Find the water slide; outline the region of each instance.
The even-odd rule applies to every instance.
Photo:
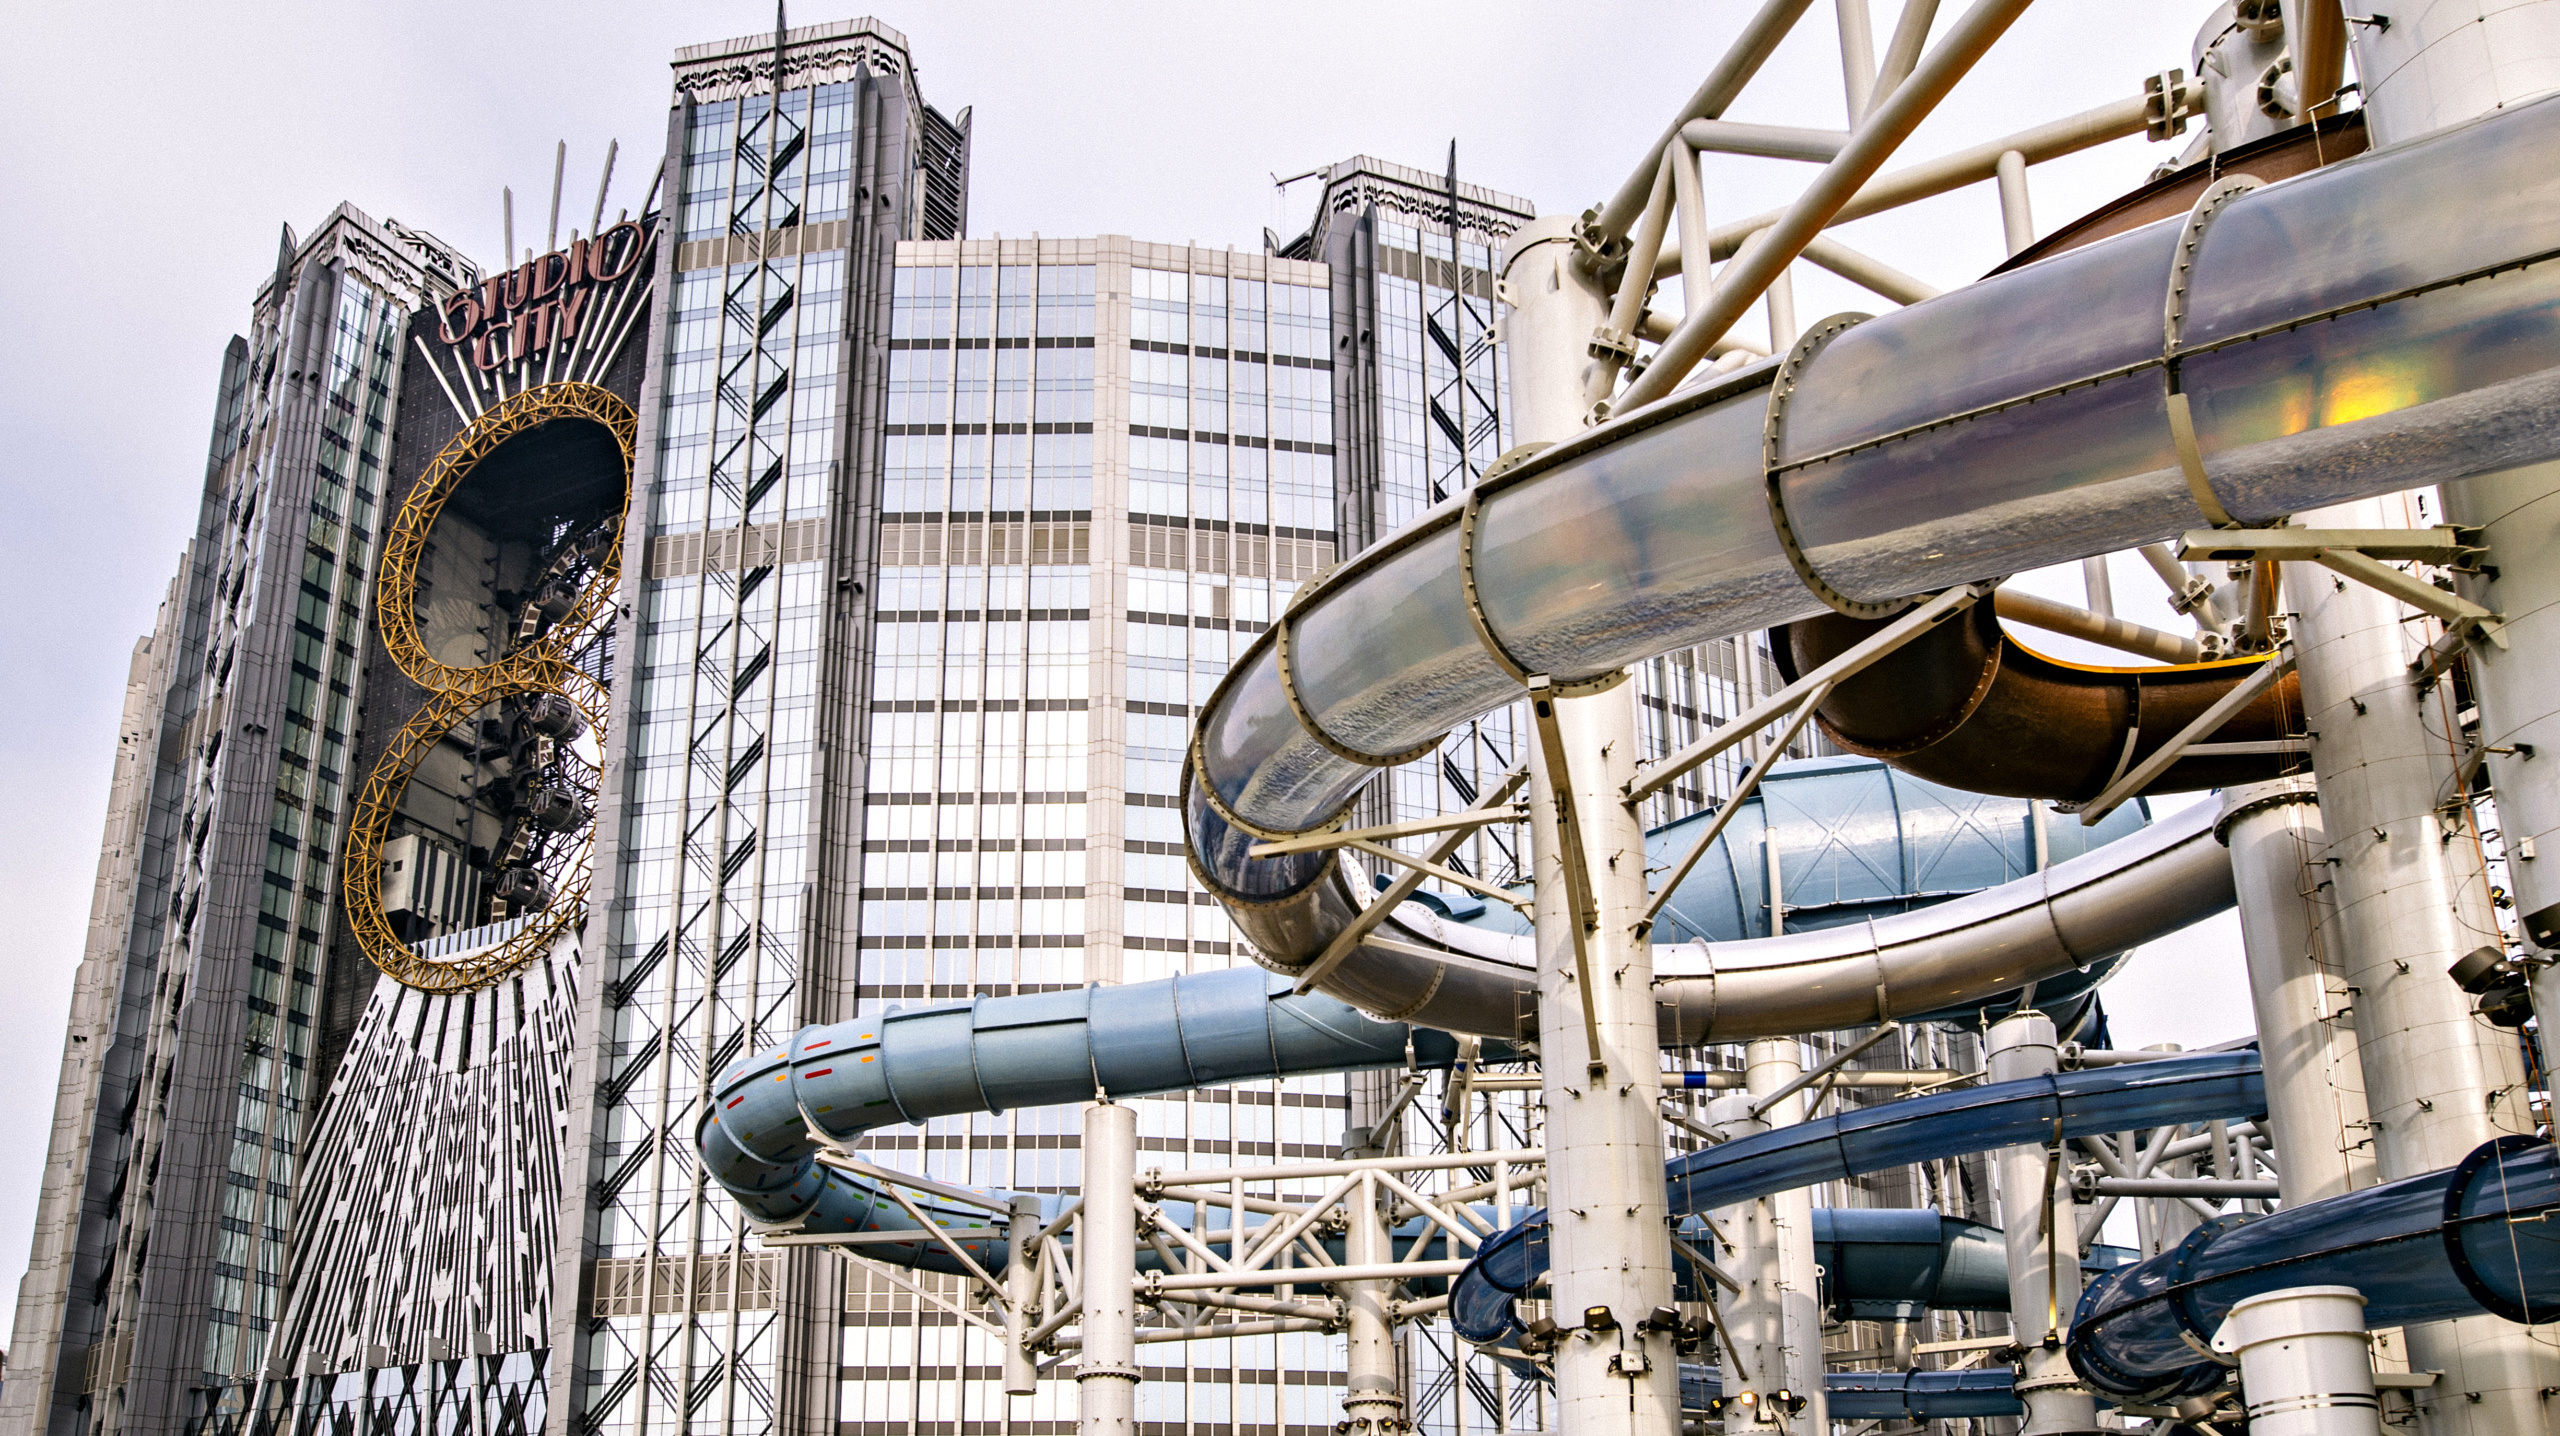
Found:
[[[1254,859],[1253,843],[1330,824],[1376,767],[1422,755],[1451,727],[1522,697],[1522,672],[1570,683],[1717,637],[1841,613],[1877,618],[1924,592],[2159,541],[2227,514],[2244,522],[2560,458],[2560,252],[2545,246],[2560,214],[2560,100],[2542,100],[2231,198],[2191,219],[2132,230],[1877,319],[1819,325],[1788,359],[1705,380],[1538,453],[1312,583],[1234,668],[1200,716],[1186,769],[1185,814],[1194,868],[1273,967],[1302,973],[1372,898],[1331,851]],[[1448,1031],[1513,1042],[1537,1030],[1530,944],[1407,903],[1307,994],[1251,971],[977,1002],[809,1030],[724,1072],[699,1136],[708,1170],[759,1219],[819,1231],[913,1225],[865,1183],[814,1161],[816,1143],[929,1116],[1400,1063],[1449,1060]],[[2028,878],[1934,907],[1816,932],[1663,949],[1664,1041],[1690,1044],[1848,1027],[1974,1001],[2080,969],[2230,904],[2228,869],[2199,808]],[[2229,1256],[2227,1294],[2399,1241],[2471,1258],[2489,1233],[2524,1251],[2523,1229],[2482,1192],[2513,1193],[2530,1154],[2510,1154],[2479,1175],[2414,1179],[2231,1229],[2175,1257]],[[1918,1109],[1873,1132],[1809,1124],[1672,1175],[1690,1209],[1926,1154]],[[2095,1286],[2082,1316],[2094,1363],[2166,1310],[2192,1330],[2194,1277],[2173,1272]],[[2550,1289],[2547,1271],[2517,1259],[2504,1300]],[[2097,1101],[2094,1132],[2139,1125],[2134,1107]],[[1968,1113],[1970,1149],[2020,1139]],[[2406,1319],[2425,1319],[2443,1292],[2415,1284]],[[2183,459],[2170,416],[2192,406],[2194,441]],[[2124,1358],[2127,1381],[2158,1375]]]
[[[1670,1212],[1685,1218],[1770,1195],[1907,1165],[2015,1145],[2260,1114],[2266,1099],[2256,1051],[2198,1054],[1985,1085],[1867,1107],[1747,1136],[1674,1160],[1666,1168]],[[1452,1285],[1449,1313],[1457,1334],[1478,1345],[1498,1345],[1519,1329],[1512,1303],[1544,1276],[1548,1263],[1548,1215],[1541,1209],[1484,1245]],[[2007,1310],[2005,1288],[1994,1306]]]
[[[2163,1403],[2211,1391],[2228,1380],[2228,1369],[2210,1356],[2210,1344],[2230,1308],[2243,1298],[2277,1289],[2331,1285],[2355,1288],[2364,1297],[2364,1321],[2372,1329],[2490,1313],[2518,1322],[2549,1322],[2560,1310],[2560,1153],[2546,1140],[2511,1135],[2483,1144],[2457,1166],[2254,1218],[2226,1217],[2197,1227],[2176,1249],[2101,1276],[2084,1290],[2068,1348],[2074,1368],[2095,1390],[2123,1399]]]
[[[1689,644],[1846,611],[1881,617],[1918,594],[2164,540],[2227,513],[2243,522],[2560,458],[2560,267],[2549,244],[2560,216],[2560,101],[2545,99],[2249,191],[2181,220],[2130,230],[1864,322],[1815,325],[1793,356],[1696,383],[1528,457],[1301,589],[1281,622],[1243,653],[1199,717],[1186,770],[1185,811],[1195,868],[1270,964],[1304,972],[1368,899],[1333,851],[1252,858],[1253,844],[1330,824],[1377,767],[1427,754],[1441,733],[1524,696],[1517,672],[1587,680]],[[1728,966],[1708,949],[1662,949],[1656,968],[1692,1042],[1843,1027],[1977,997],[2077,967],[2074,939],[2028,951],[1989,941],[1945,949],[1807,951],[1781,968]],[[1400,914],[1314,985],[1369,1010],[1445,1030],[1513,1039],[1535,1032],[1536,976],[1526,942],[1489,942]],[[2131,873],[2092,886],[2108,942],[2123,947],[2189,920]],[[2173,392],[2192,413],[2199,472],[2191,481],[2171,424]]]
[[[917,1228],[916,1219],[872,1181],[818,1161],[820,1142],[845,1147],[870,1130],[943,1116],[1184,1091],[1228,1082],[1406,1066],[1444,1068],[1457,1058],[1458,1042],[1442,1030],[1375,1018],[1335,996],[1295,993],[1288,977],[1247,968],[1128,985],[980,998],[801,1030],[787,1048],[742,1055],[720,1074],[696,1139],[706,1170],[759,1222],[804,1230],[876,1233]],[[2080,895],[2143,873],[2142,894],[2175,912],[2174,927],[2221,910],[2232,902],[2228,865],[2206,828],[2188,813],[2147,828],[2130,808],[2088,834],[2055,833],[2052,852],[2097,844],[2039,873],[2023,805],[1969,796],[1855,758],[1781,767],[1675,894],[1701,948],[1723,969],[1780,972],[1810,954],[1928,952],[1936,962],[1987,936],[2045,951],[2063,930],[2080,934],[2078,985],[2108,971],[2131,943],[2105,940],[2116,929],[2080,916]],[[1802,858],[1800,919],[1837,925],[1783,936],[1708,940],[1767,929],[1742,892],[1759,890],[1753,857],[1771,843]],[[1497,948],[1520,937],[1447,917],[1448,898],[1402,906],[1401,917],[1427,933]],[[881,1258],[958,1271],[958,1262],[920,1232],[917,1247],[874,1246]],[[920,1204],[932,1221],[983,1229],[985,1211],[965,1203]],[[1007,1261],[1003,1242],[989,1235],[963,1244],[990,1271]],[[1666,852],[1696,825],[1686,821],[1653,836]],[[1713,980],[1698,989],[1709,1003],[1694,1020],[1713,1023]],[[2056,983],[2066,1002],[2086,1003],[2086,993]],[[1510,1055],[1498,1040],[1481,1053],[1489,1061]],[[1811,903],[1818,872],[1830,902]],[[1062,1199],[1041,1196],[1042,1211],[1053,1216]]]
[[[2072,1322],[2068,1351],[2075,1371],[2102,1397],[2156,1404],[2209,1393],[2229,1381],[2229,1367],[2209,1354],[2223,1317],[2243,1298],[2291,1287],[2337,1285],[2360,1291],[2369,1328],[2492,1314],[2523,1323],[2560,1318],[2560,1154],[2549,1141],[2513,1135],[2483,1145],[2457,1166],[2263,1216],[2230,1215],[2202,1224],[2174,1249],[2141,1263],[2098,1262]],[[2079,1071],[1900,1101],[1738,1139],[1669,1163],[1670,1211],[1683,1217],[1855,1175],[2000,1147],[2261,1114],[2265,1094],[2255,1051],[2233,1051]],[[1952,1237],[1944,1260],[1934,1259],[1935,1212],[1817,1212],[1817,1259],[1866,1294],[1899,1291],[1914,1305],[1968,1310],[1977,1303]],[[1448,1311],[1457,1334],[1482,1347],[1516,1341],[1514,1302],[1546,1273],[1549,1222],[1540,1210],[1485,1244],[1452,1284]],[[2008,1372],[1829,1373],[1835,1418],[2016,1414]],[[1896,1246],[1879,1225],[1856,1254],[1821,1249],[1849,1220],[1889,1217],[1911,1223]],[[1683,1407],[1699,1409],[1720,1391],[1713,1368],[1683,1367]],[[1836,1315],[1877,1317],[1828,1291]],[[2005,1311],[2005,1290],[1979,1306]],[[1990,1273],[2005,1273],[2005,1258],[1995,1250]]]

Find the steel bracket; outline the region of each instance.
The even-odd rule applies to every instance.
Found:
[[[2182,469],[2192,497],[2208,522],[2219,528],[2239,528],[2239,521],[2222,505],[2210,482],[2196,436],[2189,398],[2183,387],[2181,363],[2188,297],[2195,260],[2207,227],[2226,204],[2260,186],[2261,180],[2246,174],[2233,174],[2209,186],[2188,213],[2173,260],[2165,303],[2162,361],[2168,419]]]
[[[1784,503],[1783,476],[1791,466],[1784,463],[1781,451],[1787,405],[1800,375],[1818,351],[1843,332],[1873,317],[1862,313],[1846,312],[1824,319],[1806,331],[1787,354],[1772,384],[1764,423],[1763,464],[1766,503],[1775,534],[1788,561],[1808,590],[1834,611],[1853,618],[1876,619],[1893,616],[1912,606],[1908,597],[1879,602],[1859,601],[1839,592],[1818,573],[1803,550]]]
[[[1589,949],[1599,923],[1596,891],[1588,869],[1573,794],[1572,777],[1555,707],[1560,694],[1542,674],[1529,679],[1530,705],[1548,775],[1555,812],[1557,857],[1563,872],[1568,906],[1567,923],[1572,943],[1588,1057],[1588,1070],[1594,1082],[1606,1076],[1607,1061],[1597,1022],[1598,993]]]

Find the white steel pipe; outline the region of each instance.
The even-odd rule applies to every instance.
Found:
[[[1826,163],[1835,158],[1850,136],[1848,131],[1700,119],[1688,122],[1679,132],[1679,138],[1694,150]]]
[[[1810,0],[1766,0],[1660,137],[1646,152],[1626,182],[1600,209],[1597,226],[1604,235],[1621,234],[1634,222],[1649,192],[1659,154],[1676,140],[1679,131],[1689,119],[1719,117],[1775,50],[1810,4]]]
[[[2467,804],[2439,815],[2454,763],[2444,732],[2450,705],[2434,685],[2412,689],[2410,614],[2392,598],[2309,565],[2287,564],[2283,580],[2300,667],[2303,722],[2311,733],[2340,931],[2339,969],[2357,995],[2355,1018],[2379,1178],[2390,1181],[2452,1166],[2484,1141],[2532,1127],[2516,1044],[2509,1035],[2476,1020],[2447,967],[2498,932]],[[2442,1389],[2480,1397],[2434,1401],[2431,1436],[2465,1436],[2539,1428],[2545,1387],[2560,1385],[2560,1362],[2524,1328],[2487,1315],[2405,1329],[2413,1367],[2443,1371]],[[2307,511],[2294,521],[2308,527],[2413,527],[2413,500],[2400,496]]]
[[[1083,1117],[1082,1148],[1083,1210],[1077,1226],[1076,1264],[1082,1287],[1081,1350],[1078,1366],[1079,1436],[1134,1436],[1138,1368],[1135,1361],[1136,1305],[1133,1284],[1136,1272],[1136,1220],[1134,1182],[1136,1127],[1134,1108],[1105,1101],[1087,1105]]]
[[[1867,0],[1837,0],[1836,9],[1847,116],[1853,127],[1870,109],[1876,78],[1876,60],[1872,27]]]
[[[1346,1383],[1344,1436],[1402,1436],[1405,1404],[1398,1380],[1398,1363],[1391,1318],[1392,1277],[1370,1277],[1343,1283],[1340,1290],[1345,1316]],[[1375,1270],[1392,1264],[1393,1252],[1383,1210],[1384,1193],[1374,1172],[1342,1204],[1346,1216],[1345,1261],[1351,1267]]]
[[[1390,1278],[1396,1280],[1457,1275],[1470,1264],[1463,1259],[1380,1262],[1361,1265],[1310,1266],[1188,1273],[1151,1273],[1133,1283],[1152,1294],[1239,1287],[1290,1285],[1332,1285]]]
[[[1668,251],[1686,244],[1696,253],[1711,249],[1698,152],[1682,138],[1672,146],[1676,161],[1674,172],[1674,234],[1664,248]],[[1697,272],[1681,277],[1683,311],[1704,305],[1711,290],[1711,266],[1702,266]],[[1668,333],[1669,323],[1666,318],[1662,332],[1645,335],[1657,342]],[[1656,273],[1663,274],[1660,254],[1656,255]],[[1661,317],[1648,312],[1648,322]]]
[[[1813,1191],[1799,1186],[1766,1199],[1774,1247],[1772,1264],[1785,1390],[1804,1405],[1784,1421],[1794,1436],[1822,1436],[1830,1430],[1825,1389],[1819,1274],[1812,1233]],[[1758,1039],[1746,1045],[1744,1062],[1752,1104],[1771,1127],[1785,1127],[1806,1119],[1806,1097],[1801,1089],[1781,1097],[1776,1094],[1800,1079],[1805,1069],[1802,1042],[1791,1037]],[[1783,909],[1779,893],[1772,891],[1772,910]],[[1769,1410],[1771,1418],[1787,1414]]]
[[[1040,1203],[1034,1196],[1014,1196],[1009,1221],[1008,1250],[1014,1255],[1004,1275],[1005,1295],[1005,1340],[1002,1378],[1004,1391],[1013,1397],[1037,1394],[1037,1370],[1026,1341],[1040,1298],[1038,1265],[1031,1257],[1041,1225]]]
[[[2052,1436],[2096,1428],[2095,1400],[2074,1374],[2062,1345],[2080,1296],[2081,1277],[2076,1212],[2060,1157],[2041,1146],[2023,1145],[1998,1150],[1996,1165],[2011,1301],[2011,1334],[2021,1350],[2016,1387],[2025,1412],[2022,1436]],[[2059,1070],[2055,1025],[2045,1013],[2027,1008],[1993,1025],[1987,1035],[1989,1079],[1995,1083],[2047,1077]]]
[[[1723,1355],[1727,1431],[1763,1431],[1783,1427],[1785,1414],[1771,1399],[1788,1386],[1777,1235],[1770,1199],[1760,1198],[1710,1213],[1712,1228],[1724,1242],[1716,1254],[1740,1286],[1732,1296],[1720,1303],[1717,1332]],[[1729,1142],[1766,1132],[1770,1124],[1753,1114],[1754,1099],[1747,1094],[1716,1098],[1707,1105],[1708,1125],[1719,1141]]]
[[[2013,256],[2034,244],[2032,214],[2026,174],[2026,157],[2019,151],[2012,149],[2002,153],[1994,163],[2007,250]]]
[[[1706,356],[1709,347],[1839,213],[1961,77],[2024,10],[2030,0],[1978,0],[1885,103],[1864,118],[1843,150],[1770,227],[1768,238],[1745,255],[1720,281],[1709,303],[1687,316],[1658,350],[1651,366],[1629,387],[1614,408],[1625,410],[1666,395]]]
[[[2352,1017],[2353,994],[2322,955],[2321,940],[2333,922],[2325,867],[2318,865],[2327,843],[2314,785],[2307,775],[2224,790],[2217,832],[2229,849],[2269,1109],[2268,1126],[2283,1160],[2277,1177],[2281,1201],[2290,1206],[2343,1194],[2374,1182],[2363,1078]]]
[[[1996,178],[2001,156],[2015,150],[2029,165],[2046,161],[2145,131],[2146,100],[2136,96],[1886,173],[1864,184],[1827,221],[1836,225]],[[1711,254],[1716,260],[1732,256],[1752,233],[1776,224],[1783,212],[1770,211],[1716,227],[1711,236]],[[1685,264],[1689,251],[1684,237],[1682,248],[1668,249],[1657,261],[1657,273],[1673,273]]]
[[[2142,1197],[2192,1197],[2210,1200],[2279,1197],[2279,1188],[2275,1181],[2214,1178],[2122,1178],[2109,1176],[2099,1178],[2090,1186],[2099,1196]]]
[[[2241,1300],[2231,1308],[2211,1342],[2215,1352],[2237,1357],[2250,1436],[2380,1436],[2380,1411],[2363,1313],[2364,1299],[2353,1287],[2307,1286],[2266,1293]]]
[[[2003,588],[1994,595],[1995,612],[2004,619],[2170,664],[2196,663],[2204,658],[2199,640],[2064,604],[2022,591]]]
[[[1943,291],[1918,278],[1826,236],[1817,236],[1806,244],[1803,258],[1898,304],[1916,304],[1937,296]]]
[[[1914,68],[1923,50],[1937,10],[1938,0],[1905,0],[1893,34],[1879,63],[1869,105],[1870,109],[1882,103]]]

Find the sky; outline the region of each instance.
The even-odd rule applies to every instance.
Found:
[[[556,141],[569,144],[566,214],[586,211],[607,141],[623,144],[612,208],[637,207],[665,133],[669,56],[679,45],[771,30],[772,10],[731,0],[411,5],[138,1],[111,6],[17,5],[0,12],[0,50],[15,55],[0,177],[13,211],[0,268],[0,672],[21,697],[0,707],[0,954],[0,1293],[13,1293],[26,1259],[75,965],[83,943],[125,673],[194,522],[220,355],[273,263],[281,224],[307,234],[339,201],[431,232],[492,263],[501,250],[500,186],[514,186],[523,235],[547,201]],[[908,35],[928,102],[974,112],[971,236],[1116,234],[1250,249],[1307,227],[1316,186],[1273,182],[1361,152],[1439,172],[1454,139],[1462,178],[1534,200],[1540,212],[1579,211],[1614,191],[1754,9],[1742,0],[1663,5],[1526,3],[1011,4],[937,0],[876,13]],[[2140,93],[2146,75],[2183,66],[2210,0],[2040,0],[1904,147],[1917,160]],[[2227,915],[2146,953],[2107,993],[2119,1041],[2209,1044],[2250,1031],[2235,920]],[[1943,288],[1976,278],[2004,256],[1996,201],[1988,184],[1843,227],[1835,236]],[[1818,4],[1726,117],[1835,128],[1844,122],[1833,4]],[[2180,147],[2134,137],[2036,168],[2029,179],[2040,233],[2136,185]],[[1813,171],[1798,162],[1720,157],[1709,164],[1708,205],[1726,218],[1784,205]],[[1886,303],[1818,271],[1797,282],[1802,320]],[[2120,559],[2113,581],[2125,616],[2176,628],[2147,569]],[[2077,573],[2025,575],[2022,585],[2077,601]],[[795,25],[863,13],[801,2]],[[1899,6],[1875,0],[1877,50]]]

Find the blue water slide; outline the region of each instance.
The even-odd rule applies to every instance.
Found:
[[[2013,1389],[2014,1374],[2006,1368],[1955,1371],[1829,1372],[1823,1378],[1829,1414],[1838,1420],[1923,1421],[1971,1417],[2018,1416],[2024,1410]],[[1721,1372],[1715,1367],[1685,1364],[1680,1369],[1681,1405],[1684,1413],[1707,1413],[1722,1394]]]
[[[1452,1062],[1458,1046],[1445,1032],[1372,1018],[1334,996],[1292,996],[1288,979],[1244,969],[1113,987],[979,998],[802,1030],[789,1045],[740,1057],[721,1073],[696,1137],[707,1170],[759,1222],[808,1230],[883,1232],[916,1229],[915,1219],[873,1182],[815,1161],[819,1140],[845,1145],[872,1129],[942,1116],[1086,1101],[1099,1091],[1126,1098],[1261,1078]],[[1730,972],[1757,952],[1849,935],[1869,944],[1945,912],[1949,926],[1978,925],[1981,901],[2003,912],[2033,902],[2076,864],[2116,862],[2123,837],[2157,842],[2131,805],[2094,830],[2057,829],[2046,856],[2062,863],[2038,873],[2028,803],[1964,794],[1900,774],[1871,759],[1846,758],[1780,767],[1676,896],[1678,935],[1714,944],[1715,963]],[[1763,883],[1756,865],[1775,843],[1803,905],[1790,915],[1797,932],[1774,939],[1742,893]],[[909,1194],[932,1223],[984,1232],[990,1215],[972,1206]],[[919,1230],[916,1246],[875,1245],[874,1255],[948,1271],[959,1264]],[[1403,909],[1417,925],[1479,916],[1443,894]],[[2101,951],[2064,979],[2085,995],[2116,959]],[[972,1235],[966,1249],[989,1270],[1006,1260],[997,1238]],[[1697,829],[1695,818],[1656,832],[1652,844],[1667,854]],[[1498,1061],[1511,1050],[1493,1041],[1483,1055]],[[1052,1195],[1036,1198],[1047,1214],[1063,1205]],[[2002,897],[2025,884],[2038,894]],[[1485,928],[1489,942],[1513,935]]]
[[[802,1029],[788,1046],[742,1056],[721,1073],[695,1136],[707,1171],[758,1222],[814,1232],[907,1230],[919,1226],[878,1184],[816,1162],[820,1140],[843,1145],[873,1129],[941,1116],[1172,1092],[1237,1081],[1404,1066],[1444,1067],[1457,1058],[1458,1042],[1444,1033],[1376,1020],[1330,996],[1292,996],[1288,980],[1253,969],[1236,969],[1143,983],[979,999]],[[927,1217],[941,1225],[984,1228],[988,1213],[955,1201],[920,1202]],[[992,1236],[969,1240],[970,1255],[991,1271],[1007,1262],[1004,1242]],[[959,1267],[946,1251],[919,1246],[923,1265]],[[1054,1215],[1063,1199],[1040,1196],[1043,1213]]]
[[[2074,1368],[2094,1389],[2122,1399],[2161,1402],[2212,1391],[2228,1380],[2228,1370],[2202,1353],[2231,1307],[2246,1297],[2285,1288],[2330,1284],[2352,1287],[2365,1296],[2365,1322],[2375,1328],[2490,1313],[2523,1323],[2560,1319],[2560,1174],[2560,1163],[2549,1141],[2509,1135],[2483,1145],[2454,1167],[2258,1217],[2225,1217],[2198,1227],[2176,1249],[2108,1274],[2086,1287],[2074,1319],[2069,1349]]]
[[[1679,1216],[1698,1214],[1765,1196],[1900,1166],[1997,1148],[2180,1123],[2258,1115],[2266,1102],[2257,1052],[2245,1050],[2192,1055],[2022,1079],[1879,1105],[1744,1137],[1672,1161],[1666,1168],[1670,1210]],[[1547,1271],[1547,1218],[1541,1209],[1486,1244],[1452,1286],[1449,1310],[1457,1333],[1478,1345],[1500,1342],[1518,1327],[1512,1303]]]

